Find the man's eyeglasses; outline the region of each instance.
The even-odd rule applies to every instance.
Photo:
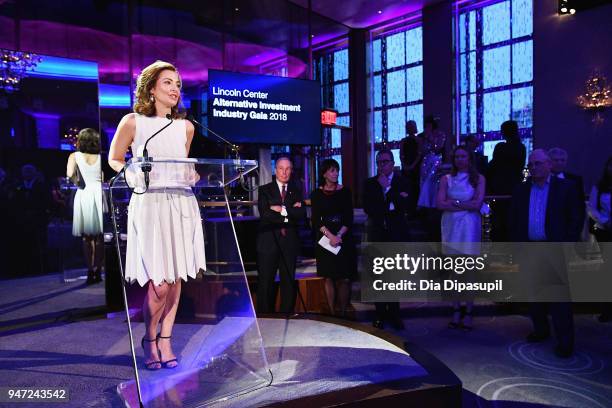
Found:
[[[394,161],[387,159],[381,159],[383,160],[378,160],[376,161],[377,165],[385,165]]]

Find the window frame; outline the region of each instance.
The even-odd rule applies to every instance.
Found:
[[[533,142],[533,88],[534,84],[533,71],[533,51],[531,58],[531,81],[514,82],[513,62],[514,64],[513,47],[517,44],[530,42],[533,50],[533,19],[532,21],[531,33],[513,38],[512,18],[513,14],[513,0],[500,0],[496,1],[476,1],[460,7],[456,1],[454,18],[455,26],[455,67],[456,71],[455,82],[455,130],[461,142],[469,135],[480,135],[483,142],[500,140],[503,138],[499,129],[485,130],[484,115],[485,104],[484,103],[485,95],[503,91],[509,91],[510,103],[510,116],[507,120],[517,120],[521,139],[531,139],[524,144],[531,146]],[[505,2],[508,2],[509,12],[510,38],[485,45],[483,43],[483,10],[487,7]],[[500,47],[509,47],[510,58],[509,62],[510,80],[509,84],[484,88],[484,65],[483,61],[485,51],[502,48]],[[521,127],[521,121],[516,118],[513,110],[514,100],[513,91],[519,89],[528,89],[531,88],[531,118],[529,127]],[[474,91],[471,91],[469,60],[466,59],[466,90],[462,89],[461,65],[464,55],[474,53],[476,75],[474,87]],[[475,18],[475,48],[470,48],[469,21],[467,17],[472,11]],[[462,97],[466,97],[466,132],[462,131]],[[466,15],[464,23],[465,31],[463,52],[461,48],[461,15]],[[476,129],[471,129],[471,120],[472,108],[476,110]],[[472,107],[470,102],[472,94],[476,96],[476,106]],[[533,17],[533,0],[531,4]]]

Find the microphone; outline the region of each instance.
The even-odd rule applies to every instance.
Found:
[[[188,120],[202,129],[207,131],[214,135],[215,136],[221,141],[227,145],[235,155],[236,156],[236,160],[240,160],[239,153],[239,146],[233,144],[223,137],[209,128],[200,123],[191,115],[190,114],[187,118],[187,120]]]
[[[150,163],[150,159],[148,153],[147,146],[151,139],[153,138],[173,123],[173,119],[171,114],[167,114],[165,118],[171,121],[168,123],[152,135],[147,139],[144,145],[143,152],[143,156],[144,162],[141,167],[144,174],[145,186],[147,190],[149,186],[149,174],[152,169],[152,165]]]

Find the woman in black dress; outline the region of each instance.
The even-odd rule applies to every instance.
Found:
[[[327,159],[320,165],[319,178],[319,188],[314,191],[311,196],[312,216],[312,225],[315,238],[315,255],[317,263],[317,275],[325,278],[325,291],[329,307],[332,314],[336,314],[335,306],[337,303],[340,315],[344,316],[350,300],[350,282],[356,271],[354,243],[352,238],[353,212],[352,196],[350,190],[338,183],[339,170],[339,163],[332,159]],[[324,248],[318,243],[324,235],[332,247],[342,247],[337,255]]]

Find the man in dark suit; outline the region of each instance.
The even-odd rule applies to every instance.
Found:
[[[585,210],[585,198],[584,185],[582,176],[565,171],[568,160],[568,154],[566,150],[558,147],[555,147],[548,150],[548,154],[551,159],[552,166],[551,171],[555,177],[568,180],[574,182],[576,186],[583,213]]]
[[[410,194],[412,190],[409,180],[398,172],[394,172],[394,161],[392,152],[384,148],[376,154],[377,175],[366,180],[363,190],[364,211],[368,216],[367,228],[368,242],[404,242],[408,240],[408,227],[405,217],[411,206]],[[400,318],[399,302],[376,302],[376,319],[373,323],[374,327],[383,328],[386,321],[396,329],[401,330],[404,326]]]
[[[488,164],[486,176],[487,183],[486,184],[488,193],[494,195],[511,195],[516,185],[522,182],[523,178],[523,169],[525,164],[526,154],[526,148],[522,143],[520,138],[518,122],[511,120],[502,123],[500,131],[505,141],[496,144],[494,150],[491,161]],[[493,241],[504,242],[509,241],[509,231],[510,227],[507,223],[510,203],[506,200],[495,200],[492,209],[492,227],[491,236]]]
[[[417,199],[419,194],[420,169],[422,160],[422,152],[423,136],[417,136],[417,126],[415,120],[410,120],[406,122],[406,137],[401,140],[400,145],[400,155],[402,175],[406,177],[410,182],[413,189],[411,192],[416,206]]]
[[[555,177],[551,174],[552,162],[545,150],[535,149],[529,157],[528,165],[531,175],[527,182],[518,185],[514,190],[510,214],[511,236],[514,242],[578,242],[584,214],[581,210],[575,183]],[[547,303],[530,303],[530,314],[533,322],[534,330],[526,339],[530,342],[540,342],[550,337],[550,330],[547,318],[547,309],[550,313],[558,344],[554,352],[561,357],[572,356],[574,343],[574,330],[571,303],[567,302]],[[534,269],[526,272],[533,273],[537,270],[541,277],[550,271],[554,274],[554,267],[559,266],[558,258],[545,260],[541,257],[537,257],[537,264],[530,263]]]
[[[468,135],[465,139],[465,145],[468,150],[473,153],[474,157],[474,161],[477,170],[481,175],[485,175],[487,172],[488,161],[486,156],[482,152],[478,151],[482,143],[480,137],[477,135]]]
[[[258,268],[257,309],[259,313],[269,313],[274,312],[275,299],[274,282],[277,271],[279,269],[281,302],[280,313],[293,314],[297,292],[295,278],[296,259],[300,248],[300,243],[297,230],[299,221],[305,217],[305,210],[303,206],[301,189],[290,181],[292,169],[292,163],[288,157],[281,157],[276,161],[275,170],[275,180],[258,188],[258,208],[260,216],[260,221],[257,242]]]

